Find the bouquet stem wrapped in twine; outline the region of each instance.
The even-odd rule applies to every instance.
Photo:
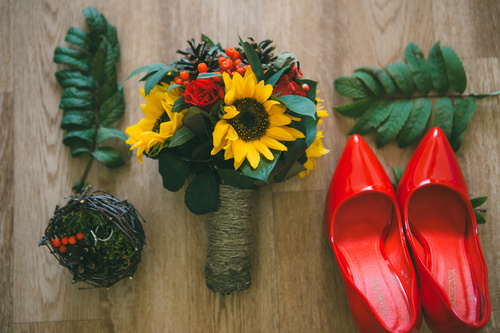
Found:
[[[205,276],[207,287],[214,292],[224,295],[228,295],[235,291],[247,290],[251,284],[251,277],[250,273],[253,242],[251,207],[251,197],[254,190],[244,190],[232,186],[220,185],[219,189],[220,201],[219,209],[215,212],[211,213],[208,220],[209,228],[208,250],[205,271]]]

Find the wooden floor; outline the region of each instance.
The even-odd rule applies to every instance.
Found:
[[[353,121],[332,112],[332,107],[348,101],[333,91],[333,80],[340,75],[350,75],[357,66],[366,65],[378,67],[403,59],[404,48],[412,40],[427,53],[436,40],[454,49],[462,59],[468,75],[468,92],[487,92],[500,90],[500,2],[493,0],[431,0],[409,1],[381,0],[318,0],[312,1],[260,0],[180,1],[162,0],[58,1],[0,0],[0,255],[0,332],[355,332],[339,270],[329,247],[322,235],[322,221],[326,190]],[[92,3],[117,28],[122,54],[119,69],[119,81],[123,81],[133,69],[143,65],[177,60],[176,50],[185,48],[187,39],[205,34],[227,46],[236,44],[238,35],[273,39],[278,49],[291,51],[298,56],[305,76],[318,81],[320,93],[330,114],[322,126],[325,136],[324,143],[332,152],[318,160],[318,168],[304,179],[295,178],[281,184],[259,189],[254,195],[255,245],[252,270],[253,286],[247,291],[227,296],[215,295],[206,288],[203,275],[207,237],[206,217],[192,215],[183,205],[184,190],[172,194],[164,189],[154,161],[146,159],[142,166],[133,157],[124,168],[112,172],[94,164],[89,177],[95,188],[103,188],[133,203],[144,215],[147,240],[143,260],[133,280],[122,281],[109,289],[80,290],[71,283],[71,275],[54,260],[45,248],[38,248],[37,244],[56,205],[64,203],[73,182],[82,174],[86,161],[71,158],[68,149],[62,145],[63,132],[59,127],[62,111],[57,108],[62,92],[54,77],[57,66],[52,61],[55,46],[64,45],[64,36],[70,26],[85,27],[81,11]],[[458,155],[472,197],[487,195],[487,224],[478,227],[488,269],[492,314],[485,332],[499,332],[500,326],[500,97],[477,101],[477,110]],[[392,166],[405,166],[416,146],[401,150],[393,143],[381,149],[373,149],[392,179]],[[126,115],[117,125],[122,130],[141,119],[139,88],[125,81]],[[365,137],[374,148],[374,135]],[[424,323],[422,332],[430,332]]]

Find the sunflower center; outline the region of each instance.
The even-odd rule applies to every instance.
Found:
[[[160,124],[164,122],[169,121],[170,119],[167,113],[165,111],[156,121],[152,129],[152,132],[159,133],[160,128]]]
[[[246,141],[250,141],[257,140],[265,134],[270,124],[267,112],[262,104],[251,98],[246,98],[235,101],[233,104],[240,113],[233,118],[228,120],[228,122],[236,131],[239,137]]]

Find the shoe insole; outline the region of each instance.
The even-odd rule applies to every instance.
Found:
[[[350,200],[341,206],[335,218],[334,233],[335,243],[343,256],[347,270],[351,273],[352,280],[361,293],[365,295],[374,310],[387,327],[392,330],[403,329],[410,324],[410,311],[408,301],[402,284],[408,281],[402,281],[396,272],[400,272],[404,276],[408,277],[408,265],[404,262],[396,263],[392,265],[384,251],[384,243],[391,223],[395,223],[394,231],[398,233],[397,238],[391,237],[391,241],[399,242],[399,245],[392,244],[392,250],[401,252],[395,257],[405,257],[401,244],[401,239],[392,202],[387,196],[379,193],[369,193],[360,195]]]
[[[417,254],[428,268],[446,293],[453,309],[462,320],[469,321],[476,321],[477,304],[475,295],[476,290],[469,263],[466,246],[466,238],[467,208],[459,196],[448,188],[438,185],[431,185],[417,190],[410,199],[408,210],[408,218],[411,230],[418,242]]]

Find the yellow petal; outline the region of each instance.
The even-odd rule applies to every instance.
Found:
[[[225,150],[224,159],[226,160],[230,159],[234,157],[234,154],[232,148],[232,143],[229,143],[225,148],[224,146]]]
[[[275,139],[270,137],[266,135],[265,135],[260,138],[260,141],[269,148],[281,151],[286,151],[287,149],[287,147]]]
[[[231,90],[232,86],[232,82],[231,78],[228,73],[224,72],[223,75],[224,84],[225,90],[226,95],[228,91]]]
[[[294,138],[295,139],[300,138],[304,138],[305,136],[302,132],[296,129],[289,127],[281,127],[283,128],[291,134]]]
[[[239,140],[234,141],[232,145],[232,149],[234,154],[234,167],[236,171],[239,167],[240,167],[244,160],[246,156],[247,152],[247,146],[245,142],[241,139],[237,139]]]
[[[296,138],[283,127],[269,127],[266,131],[266,135],[272,138],[282,141],[294,141],[295,139]]]
[[[265,108],[269,115],[279,114],[283,114],[286,110],[286,106],[285,106],[279,102],[274,100],[268,100],[263,104]]]
[[[229,89],[231,90],[226,90],[226,93],[224,99],[224,103],[227,105],[232,105],[236,99],[235,93],[236,95],[235,89]]]
[[[255,140],[254,142],[253,140],[254,145],[258,152],[260,152],[265,158],[269,160],[273,160],[274,158],[273,154],[265,144],[259,140]]]
[[[275,114],[269,116],[270,125],[273,126],[282,126],[287,125],[291,123],[291,119],[285,115],[283,114]]]
[[[218,147],[221,143],[222,139],[225,137],[227,130],[228,132],[229,125],[226,120],[222,120],[218,121],[214,129],[213,136],[213,141],[214,147]]]
[[[266,85],[265,85],[264,81],[260,81],[255,88],[255,93],[254,97],[258,102],[262,104],[266,102],[272,94],[273,88],[270,84]]]
[[[253,169],[254,168],[255,169],[259,165],[260,159],[260,155],[258,151],[256,149],[253,142],[246,142],[247,149],[247,153],[246,157]]]
[[[236,141],[238,139],[238,135],[236,131],[233,127],[234,126],[230,125],[229,126],[228,130],[226,134],[226,138],[231,141]]]
[[[232,105],[227,105],[229,106],[224,106],[224,110],[225,114],[224,113],[223,119],[231,119],[238,115],[240,112]]]

